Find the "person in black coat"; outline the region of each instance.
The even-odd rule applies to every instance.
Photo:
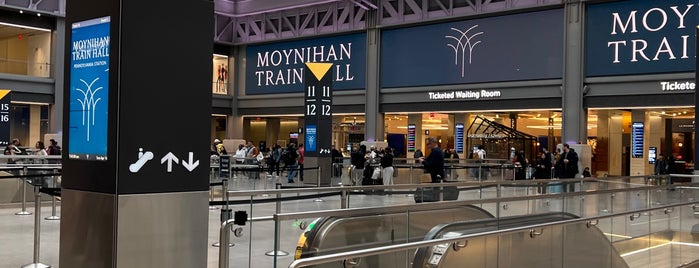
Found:
[[[422,157],[418,159],[423,165],[425,170],[430,174],[432,184],[433,183],[438,183],[442,181],[444,177],[444,153],[439,147],[438,141],[433,137],[427,138],[427,144],[428,148],[431,148],[431,152],[427,158]]]
[[[575,178],[575,175],[579,173],[578,166],[578,161],[579,159],[577,154],[568,144],[564,144],[563,152],[561,156],[556,165],[558,169],[558,167],[562,168],[561,174],[561,178],[566,179],[570,179]],[[569,183],[569,188],[572,193],[575,188],[575,183]]]
[[[546,151],[542,151],[540,155],[536,162],[534,177],[536,179],[551,179],[551,170],[552,162],[549,155]],[[537,189],[538,193],[546,194],[547,190],[547,183],[539,183]]]

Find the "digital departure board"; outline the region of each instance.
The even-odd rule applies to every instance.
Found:
[[[456,139],[455,149],[457,153],[463,153],[464,149],[464,124],[458,122],[455,126],[455,141]]]
[[[632,144],[631,148],[632,158],[643,158],[644,152],[644,122],[633,122],[632,125]]]
[[[416,126],[413,124],[409,124],[407,130],[408,128],[408,135],[407,139],[408,147],[408,152],[415,152],[416,130]]]

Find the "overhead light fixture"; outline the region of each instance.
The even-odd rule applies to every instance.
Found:
[[[40,17],[41,15],[41,13],[37,13],[37,16]]]
[[[19,10],[19,13],[22,14],[25,12],[23,10]]]
[[[51,30],[49,29],[47,29],[35,27],[23,25],[8,23],[4,22],[0,22],[0,25],[8,26],[12,27],[16,27],[21,28],[35,30],[47,32],[51,32]]]

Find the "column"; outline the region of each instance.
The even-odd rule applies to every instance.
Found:
[[[664,126],[662,118],[658,116],[653,116],[648,112],[646,112],[646,125],[647,133],[644,146],[645,164],[645,174],[654,174],[654,165],[649,163],[650,160],[648,154],[650,147],[656,147],[656,154],[660,153],[661,145],[661,140],[664,134]]]
[[[98,1],[86,0],[67,1],[65,50],[56,52],[66,54],[64,96],[64,146],[59,266],[77,268],[97,267],[122,268],[170,267],[175,268],[206,267],[208,246],[209,146],[212,95],[210,89],[214,5],[212,1],[184,0],[173,4],[167,1],[113,0]],[[83,115],[92,115],[89,122],[82,121]],[[93,105],[85,105],[77,100],[89,101]]]
[[[610,149],[610,124],[611,120],[609,111],[605,110],[598,110],[597,113],[598,116],[597,121],[597,142],[595,158],[597,170],[594,170],[598,176],[602,176],[602,174],[610,174],[609,170],[610,166],[609,162],[611,158],[609,153]]]
[[[380,30],[375,27],[376,11],[370,10],[367,14],[367,53],[366,88],[365,92],[365,117],[366,121],[365,126],[365,140],[370,141],[379,141],[384,140],[384,115],[379,112],[380,87],[379,82],[379,70],[380,62],[379,58],[380,44]]]
[[[609,167],[609,175],[619,176],[622,175],[622,166],[623,162],[622,160],[623,154],[622,150],[624,146],[622,142],[623,131],[622,122],[623,115],[619,113],[614,114],[610,113],[609,124],[609,141],[608,145]]]
[[[50,112],[49,119],[49,133],[61,133],[63,125],[62,110],[63,112],[63,90],[59,90],[64,87],[64,75],[65,55],[61,52],[65,51],[66,24],[64,18],[56,18],[56,29],[53,34],[52,39],[53,44],[52,63],[52,73],[55,81],[54,104],[50,106],[49,111]]]
[[[267,147],[271,147],[274,143],[276,143],[279,138],[280,134],[280,119],[278,118],[267,118],[266,121],[266,138],[265,138],[267,145]]]
[[[41,105],[29,105],[30,118],[29,119],[29,139],[24,146],[28,146],[34,148],[35,143],[38,141],[43,140],[43,138],[40,134],[41,124]],[[48,141],[45,142],[48,143]]]
[[[233,96],[231,104],[232,114],[228,117],[227,132],[228,138],[237,139],[244,139],[244,127],[244,121],[242,116],[238,114],[237,100],[242,91],[245,87],[244,77],[245,77],[244,59],[245,55],[245,48],[241,46],[236,46],[232,52],[233,64],[228,66],[234,66],[233,72],[229,72],[235,74],[229,78],[229,84],[228,93]],[[248,126],[249,128],[249,121]]]
[[[564,60],[562,114],[562,142],[567,143],[576,143],[586,140],[586,128],[587,112],[583,107],[583,34],[584,2],[577,1],[565,3],[565,33]]]

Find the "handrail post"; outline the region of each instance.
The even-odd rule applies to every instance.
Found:
[[[26,177],[22,177],[22,192],[21,211],[14,214],[17,215],[31,215],[32,213],[27,211],[26,208],[26,204],[27,186],[27,181]]]
[[[348,192],[345,190],[341,190],[341,208],[345,209],[348,208]]]

